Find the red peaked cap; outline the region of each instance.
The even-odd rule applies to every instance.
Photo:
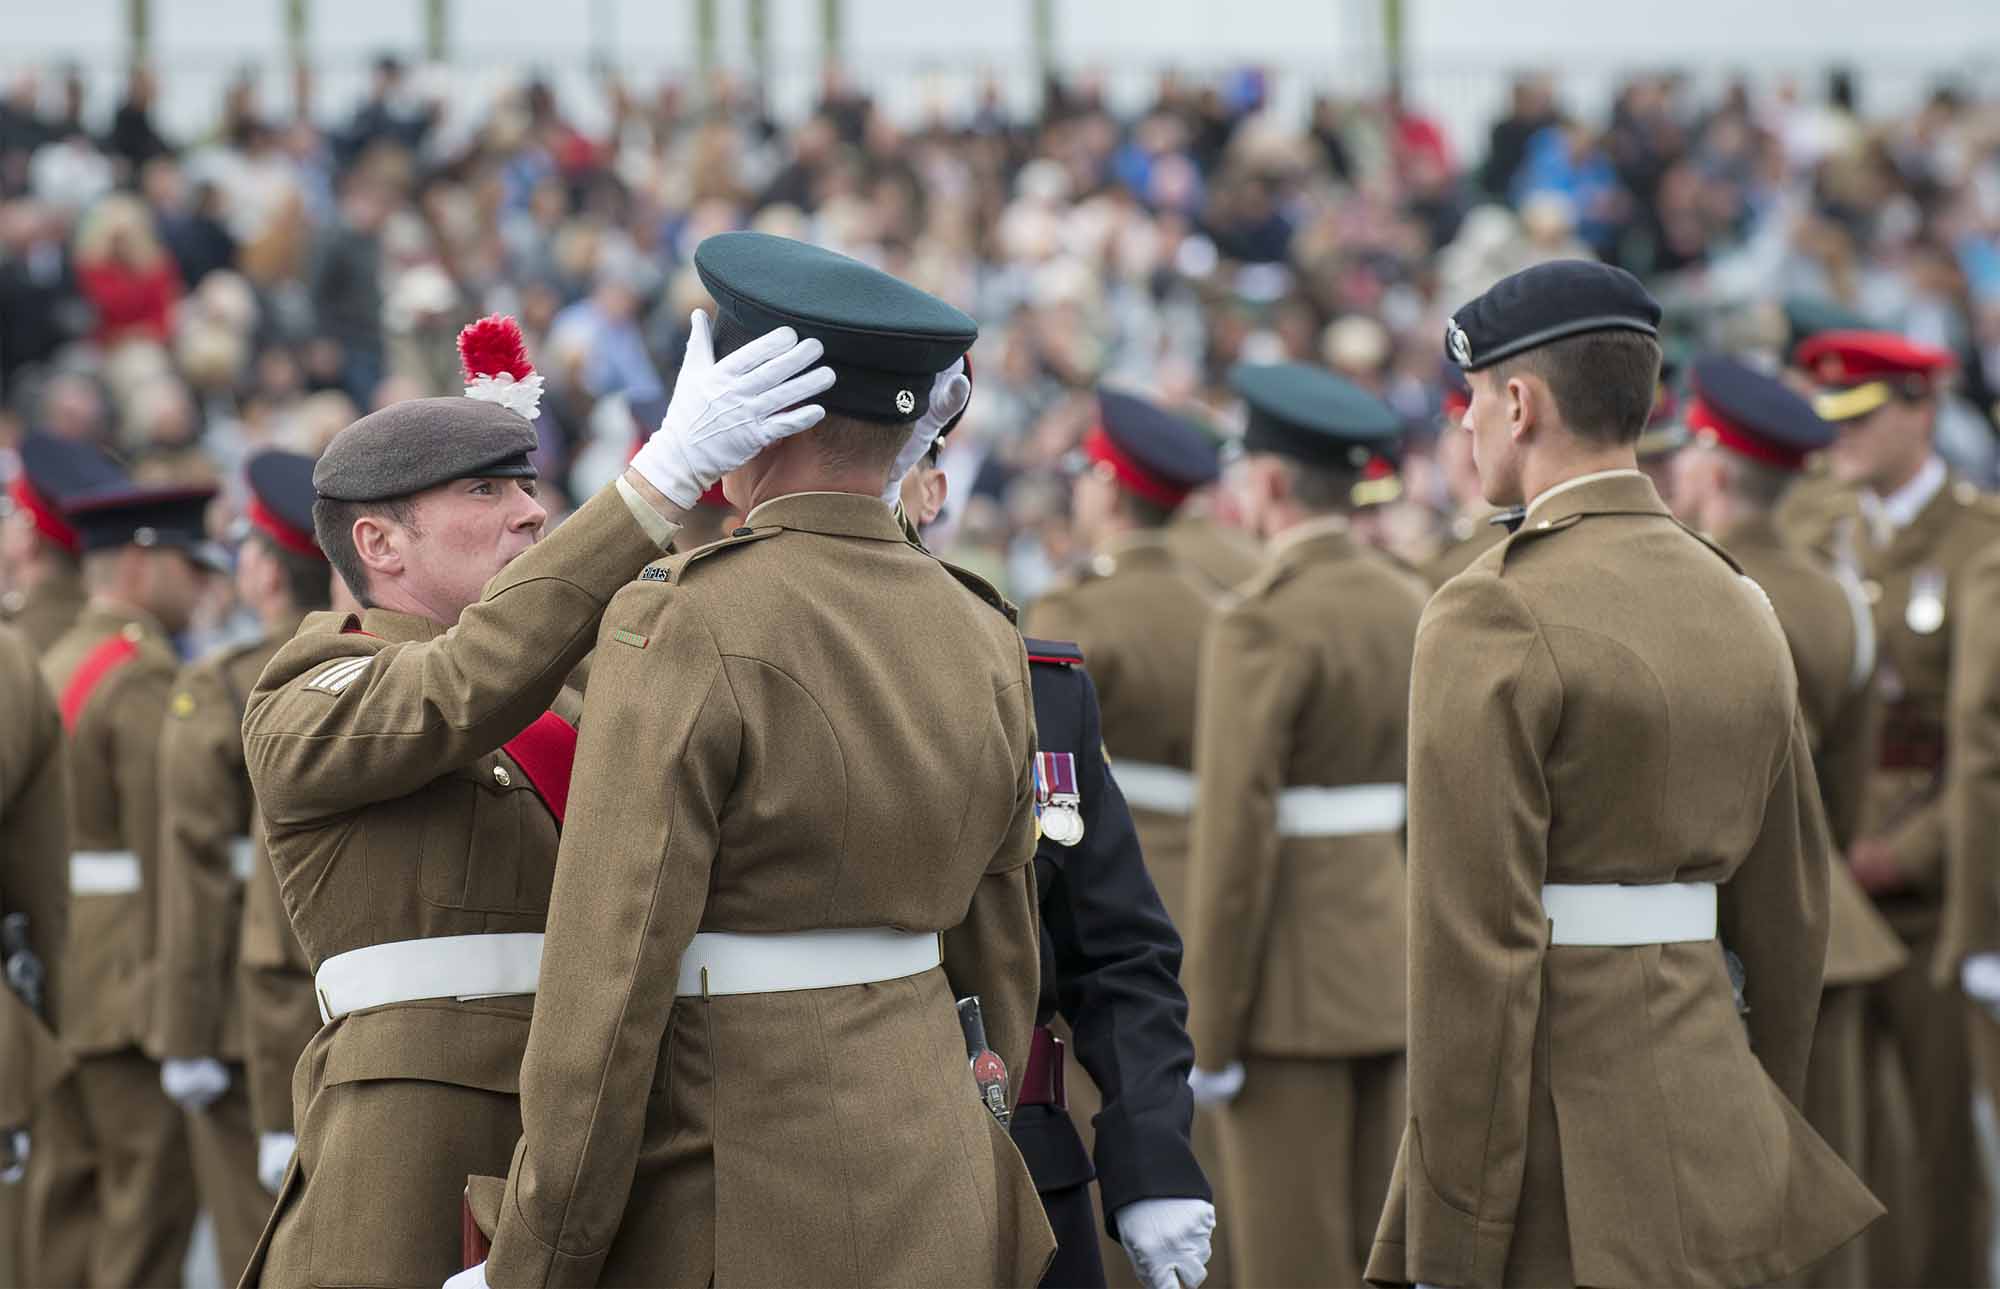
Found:
[[[1823,385],[1840,386],[1858,384],[1887,377],[1919,375],[1928,377],[1956,366],[1956,360],[1948,350],[1910,340],[1896,333],[1848,330],[1823,332],[1802,342],[1795,353],[1795,364]]]

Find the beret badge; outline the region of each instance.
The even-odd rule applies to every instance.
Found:
[[[913,413],[915,408],[915,398],[912,391],[905,389],[898,391],[895,402],[898,411],[903,414],[908,415]]]
[[[1447,338],[1448,349],[1454,361],[1462,367],[1469,366],[1472,362],[1472,352],[1469,338],[1463,328],[1453,318],[1448,325]]]

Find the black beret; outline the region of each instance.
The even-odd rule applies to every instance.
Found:
[[[245,469],[251,495],[247,516],[250,527],[266,534],[284,548],[302,556],[325,558],[315,540],[312,510],[315,494],[313,483],[314,459],[300,454],[269,449],[251,457]]]
[[[913,421],[925,411],[933,378],[967,352],[978,334],[974,320],[940,299],[860,261],[798,241],[762,233],[734,232],[710,236],[697,246],[694,261],[698,276],[718,305],[713,340],[718,358],[779,327],[791,326],[801,338],[818,338],[825,347],[823,363],[834,371],[837,383],[814,400],[831,412],[888,425]]]
[[[65,503],[65,515],[78,532],[85,552],[108,550],[126,546],[175,548],[203,564],[221,571],[228,567],[227,556],[206,537],[205,510],[215,495],[214,488],[195,486],[149,486],[123,482],[72,498]]]
[[[407,400],[389,405],[355,421],[332,439],[311,474],[317,497],[350,502],[378,501],[410,495],[455,479],[482,477],[537,477],[530,455],[539,445],[533,424],[500,404],[462,396]]]
[[[1446,328],[1446,352],[1461,368],[1472,372],[1514,355],[1571,336],[1603,330],[1630,330],[1657,337],[1663,309],[1630,272],[1593,261],[1559,260],[1536,265],[1506,277],[1456,312]]]
[[[1687,420],[1692,432],[1748,458],[1785,469],[1802,469],[1808,457],[1832,444],[1836,431],[1803,397],[1781,381],[1730,357],[1710,354],[1694,363],[1691,384],[1693,395]]]
[[[1220,475],[1219,443],[1190,422],[1140,397],[1106,389],[1099,391],[1099,422],[1084,444],[1090,458],[1110,465],[1126,489],[1171,509],[1179,505],[1189,492],[1214,482]]]
[[[1246,452],[1278,454],[1312,465],[1359,472],[1375,459],[1392,452],[1401,435],[1401,420],[1385,402],[1348,380],[1322,368],[1296,363],[1269,365],[1238,365],[1230,374],[1230,387],[1246,401],[1250,415],[1242,443]]]

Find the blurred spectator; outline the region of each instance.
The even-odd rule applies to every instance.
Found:
[[[158,238],[148,208],[136,198],[120,194],[102,199],[87,215],[79,228],[74,258],[77,284],[96,315],[91,337],[106,348],[128,340],[141,339],[164,343],[170,335],[175,307],[183,290],[178,270]]]
[[[319,334],[338,345],[339,385],[356,404],[367,403],[384,372],[383,270],[381,232],[390,210],[390,196],[369,176],[352,177],[341,194],[338,221],[321,233],[313,251],[309,288]]]
[[[128,174],[134,174],[154,159],[171,155],[173,149],[155,128],[151,115],[156,94],[156,81],[150,68],[140,65],[133,68],[130,74],[124,99],[114,113],[110,129],[105,140],[105,149],[110,155],[123,161]]]

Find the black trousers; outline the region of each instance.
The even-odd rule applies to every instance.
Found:
[[[1040,1193],[1057,1244],[1055,1256],[1041,1284],[1043,1289],[1106,1289],[1106,1275],[1101,1257],[1096,1222],[1089,1192],[1089,1182]]]

